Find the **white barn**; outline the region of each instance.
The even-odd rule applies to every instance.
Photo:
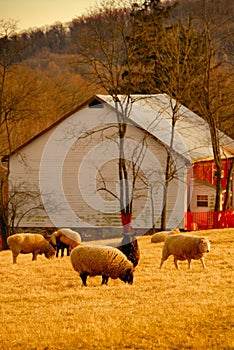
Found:
[[[118,163],[118,143],[116,106],[111,96],[103,95],[96,95],[43,131],[14,151],[10,156],[9,194],[19,189],[30,195],[23,198],[17,209],[15,224],[23,228],[39,227],[43,228],[66,227],[74,228],[81,232],[90,232],[94,229],[105,231],[118,230],[121,226],[119,202],[117,198],[119,194]],[[171,149],[174,161],[175,175],[170,183],[167,210],[167,228],[184,228],[184,214],[187,210],[188,205],[187,180],[187,167],[191,167],[194,162],[213,158],[208,125],[204,120],[182,105],[179,110],[179,116],[176,125],[173,145],[170,149],[171,133],[171,104],[176,103],[165,94],[132,96],[130,105],[126,104],[123,95],[121,105],[123,114],[130,107],[127,117],[127,132],[125,142],[125,157],[128,164],[137,164],[141,168],[134,193],[133,228],[147,231],[155,223],[156,228],[160,228],[167,150]],[[234,141],[222,134],[222,143],[234,152]]]

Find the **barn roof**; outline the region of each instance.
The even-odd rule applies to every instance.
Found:
[[[131,109],[128,115],[129,120],[148,132],[168,147],[170,147],[172,125],[171,121],[172,111],[172,107],[175,106],[175,100],[171,99],[167,94],[156,94],[152,95],[131,95]],[[173,145],[173,150],[186,158],[189,162],[193,163],[201,161],[214,159],[208,124],[206,121],[184,106],[180,105],[178,116],[175,126],[175,133]],[[11,154],[18,152],[25,146],[29,144],[34,140],[75,113],[84,108],[93,101],[98,100],[103,103],[107,103],[111,108],[115,109],[116,107],[112,96],[108,95],[97,95],[84,102],[74,110],[61,118],[12,152]],[[234,141],[219,130],[222,157],[234,157]],[[120,95],[118,97],[122,105],[126,104],[126,96]]]
[[[181,104],[178,111],[178,118],[175,125],[175,133],[173,145],[172,149],[182,155],[191,162],[195,162],[214,159],[208,123],[196,114]],[[176,101],[172,99],[166,94],[157,94],[155,95],[132,95],[131,97],[132,103],[128,118],[132,121],[136,123],[142,128],[149,132],[167,146],[170,147],[172,124],[172,109],[175,105]],[[234,141],[229,137],[220,131],[219,132],[222,157],[230,157],[234,156]],[[99,99],[115,108],[115,104],[112,97],[108,95],[96,95]],[[119,99],[123,105],[125,102],[125,96],[119,96]]]

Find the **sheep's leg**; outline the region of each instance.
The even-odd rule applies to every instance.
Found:
[[[67,249],[67,256],[70,256],[70,247],[69,246],[65,249]]]
[[[36,261],[37,260],[37,256],[38,252],[35,251],[31,254],[33,255],[32,260],[32,261]]]
[[[105,285],[103,284],[107,285],[109,277],[107,276],[102,276],[102,281],[101,285]]]
[[[160,264],[159,269],[161,269],[163,264],[165,260],[161,259],[161,263]]]
[[[179,269],[178,266],[177,260],[174,256],[174,262],[176,269]]]
[[[56,237],[56,257],[59,257],[59,252],[61,248],[60,238],[58,237]]]
[[[13,253],[12,251],[13,263],[14,264],[18,263],[17,262],[17,255],[18,257],[19,253]]]
[[[64,249],[66,248],[62,247],[61,248],[61,257],[65,256],[64,255]]]
[[[165,249],[163,249],[162,254],[161,262],[159,268],[160,269],[161,269],[164,262],[165,261],[166,261],[171,254],[168,254],[167,250]]]
[[[191,259],[187,259],[188,261],[188,269],[190,269],[191,265]]]
[[[83,286],[87,286],[86,280],[87,280],[88,273],[86,272],[84,272],[80,274],[80,276],[82,280]]]
[[[204,269],[206,268],[205,262],[203,256],[200,260]]]
[[[59,247],[57,245],[56,250],[56,256],[58,259],[59,253]]]

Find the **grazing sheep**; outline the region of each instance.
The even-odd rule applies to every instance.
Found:
[[[58,257],[60,248],[61,250],[61,257],[63,257],[64,253],[64,249],[67,249],[67,256],[71,255],[70,254],[70,250],[80,244],[81,240],[79,233],[67,228],[61,228],[53,233],[50,238],[49,242],[56,250],[56,257]]]
[[[133,267],[135,268],[138,264],[140,257],[140,252],[137,239],[135,234],[127,233],[123,233],[123,238],[120,245],[115,248],[119,249],[127,258],[127,259],[133,263]],[[102,284],[107,284],[108,282],[108,276],[104,276],[103,274],[102,279]]]
[[[174,229],[171,231],[163,231],[154,233],[151,238],[151,243],[155,243],[164,242],[166,239],[168,235],[172,234],[177,233],[177,234],[181,232],[180,231],[179,229]]]
[[[188,260],[188,268],[190,268],[190,264],[192,259],[196,260],[200,258],[203,268],[205,268],[204,257],[203,259],[203,254],[210,251],[210,243],[208,239],[198,236],[187,235],[181,234],[175,234],[173,235],[169,235],[166,239],[163,246],[161,263],[159,268],[161,268],[164,262],[170,255],[174,255],[174,264],[178,270],[177,260]]]
[[[126,257],[123,253],[116,248],[112,247],[102,246],[94,246],[80,245],[73,249],[70,256],[72,265],[75,271],[79,273],[81,279],[84,286],[86,285],[87,276],[95,276],[100,275],[110,277],[113,279],[119,278],[126,283],[133,284],[133,274],[134,270],[133,265]],[[105,284],[105,281],[102,281],[102,284]]]
[[[9,248],[12,252],[13,260],[13,264],[15,264],[17,259],[17,257],[20,253],[23,254],[27,254],[32,253],[32,261],[37,260],[37,255],[40,254],[44,254],[47,259],[51,258],[55,255],[55,251],[54,249],[41,234],[21,233],[23,234],[15,234],[7,238],[7,243]]]

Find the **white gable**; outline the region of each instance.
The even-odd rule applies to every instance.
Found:
[[[10,157],[11,170],[10,175],[10,182],[15,185],[22,183],[28,188],[36,188],[40,194],[38,198],[38,205],[43,204],[44,209],[29,211],[20,222],[21,227],[35,226],[40,227],[58,227],[85,228],[106,226],[121,227],[119,201],[109,197],[107,193],[98,191],[100,184],[100,170],[104,174],[105,180],[112,192],[118,193],[119,188],[118,169],[118,149],[117,145],[118,137],[115,112],[109,104],[104,103],[101,109],[99,105],[85,105],[80,109],[54,125],[46,131],[22,147]],[[153,186],[152,193],[154,197],[154,217],[157,227],[160,227],[160,218],[162,209],[164,176],[167,154],[164,146],[148,133],[147,145],[145,147],[145,156],[141,163],[142,172],[151,182]],[[175,161],[179,176],[170,185],[168,205],[168,228],[178,227],[183,222],[184,212],[186,208],[185,198],[186,186],[184,179],[185,175],[185,159],[176,153]],[[137,188],[137,192],[134,200],[133,227],[138,228],[150,228],[152,224],[152,206],[150,194],[150,190],[142,181]],[[133,156],[137,156],[139,145],[145,137],[144,130],[130,123],[127,129],[125,144],[125,158],[131,162]],[[98,134],[92,130],[105,130]],[[26,211],[29,203],[25,202],[24,208]],[[90,133],[89,137],[83,137],[86,132]]]

